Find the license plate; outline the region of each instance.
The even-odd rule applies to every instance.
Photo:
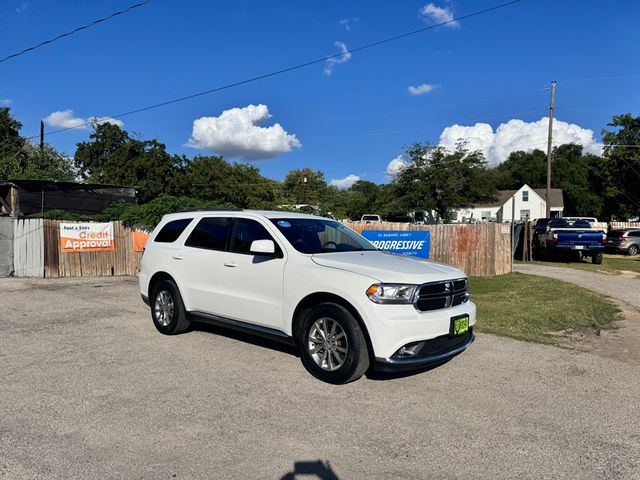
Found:
[[[457,336],[462,335],[468,332],[469,328],[469,315],[462,315],[455,317],[451,318],[450,335],[453,336]]]
[[[581,250],[585,248],[584,247],[583,245],[574,245],[573,248],[577,250]]]

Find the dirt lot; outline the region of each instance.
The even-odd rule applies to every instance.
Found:
[[[309,478],[332,479],[417,479],[524,478],[541,479],[638,479],[640,470],[640,417],[634,412],[640,396],[640,367],[637,363],[481,334],[470,350],[442,366],[416,375],[386,378],[373,376],[342,387],[323,384],[308,375],[292,351],[246,337],[205,328],[175,337],[165,337],[155,332],[132,278],[47,280],[0,279],[0,455],[0,478],[15,479],[252,479]]]

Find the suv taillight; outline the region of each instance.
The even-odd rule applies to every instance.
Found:
[[[552,241],[554,244],[558,242],[558,235],[557,233],[553,233],[552,237]]]

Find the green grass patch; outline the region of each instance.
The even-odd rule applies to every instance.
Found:
[[[474,330],[481,332],[495,334],[538,343],[551,344],[557,343],[557,337],[551,333],[569,329],[576,331],[592,330],[596,331],[619,319],[620,311],[614,304],[600,295],[572,284],[549,278],[516,273],[495,277],[476,277],[469,280],[472,301],[477,305],[478,322]]]
[[[536,261],[531,263],[543,265],[565,267],[601,273],[619,274],[621,270],[625,270],[640,273],[640,255],[632,256],[605,254],[602,264],[598,265],[592,264],[591,259],[589,258],[577,261],[568,261],[563,259],[559,259],[552,261]]]

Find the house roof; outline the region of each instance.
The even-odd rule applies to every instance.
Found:
[[[517,193],[520,189],[516,190],[498,190],[494,201],[491,201],[474,204],[474,208],[491,207],[498,207],[502,206],[510,200],[513,195]],[[563,189],[552,188],[550,192],[550,208],[564,208],[563,195]],[[544,200],[546,196],[546,188],[541,189],[531,189]]]

